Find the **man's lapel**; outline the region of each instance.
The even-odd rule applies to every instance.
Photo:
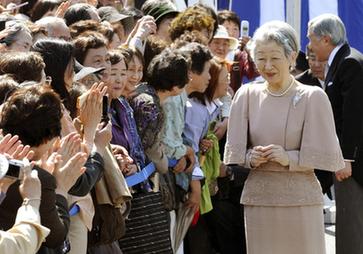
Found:
[[[325,82],[325,90],[327,90],[332,84],[333,86],[333,82],[336,72],[336,71],[340,63],[343,59],[347,52],[349,52],[350,48],[348,44],[346,43],[339,49],[334,58],[328,70],[327,77],[326,75]]]

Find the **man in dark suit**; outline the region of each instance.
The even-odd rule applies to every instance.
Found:
[[[294,78],[302,83],[307,85],[318,86],[324,89],[324,79],[325,81],[324,73],[326,61],[320,61],[316,59],[316,56],[312,50],[308,46],[306,49],[306,57],[308,61],[309,69],[301,73]],[[323,170],[315,169],[315,173],[321,185],[324,194],[328,192],[333,183],[332,173],[328,171]]]
[[[331,102],[335,120],[336,129],[345,161],[345,167],[336,173],[335,189],[337,210],[336,219],[336,253],[359,254],[363,253],[363,159],[363,55],[355,49],[351,48],[347,42],[345,27],[339,17],[329,14],[325,14],[315,18],[309,22],[308,31],[309,45],[319,61],[328,61],[326,70],[325,81],[325,90]]]

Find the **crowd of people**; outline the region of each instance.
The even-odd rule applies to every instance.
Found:
[[[135,7],[123,7],[123,1],[93,0],[39,0],[35,1],[1,2],[0,11],[0,228],[0,253],[104,254],[110,253],[262,254],[325,254],[323,206],[323,194],[330,192],[334,183],[337,209],[336,230],[337,254],[363,253],[363,213],[363,176],[360,163],[363,159],[363,101],[361,96],[363,79],[363,55],[349,46],[343,22],[336,15],[324,14],[310,21],[308,27],[306,57],[302,55],[295,30],[288,23],[277,21],[268,22],[257,29],[252,38],[245,34],[241,37],[240,17],[231,10],[216,11],[207,5],[197,4],[179,12],[171,0],[154,0],[138,1]]]

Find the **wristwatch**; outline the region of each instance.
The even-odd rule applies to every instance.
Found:
[[[30,205],[30,202],[33,201],[39,201],[40,203],[41,199],[39,198],[34,198],[30,199],[28,198],[24,198],[22,205],[25,206]]]

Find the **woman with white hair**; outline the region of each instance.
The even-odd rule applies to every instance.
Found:
[[[239,164],[251,169],[240,200],[244,203],[247,247],[248,254],[287,254],[291,253],[302,254],[325,254],[323,214],[323,198],[320,185],[314,174],[313,168],[321,168],[336,171],[344,167],[344,162],[336,135],[332,111],[327,95],[319,88],[306,86],[296,81],[289,71],[294,64],[299,47],[297,40],[296,33],[291,26],[283,22],[274,21],[261,26],[255,33],[249,46],[259,72],[266,82],[244,86],[238,91],[233,100],[229,122],[225,155],[225,164]]]

